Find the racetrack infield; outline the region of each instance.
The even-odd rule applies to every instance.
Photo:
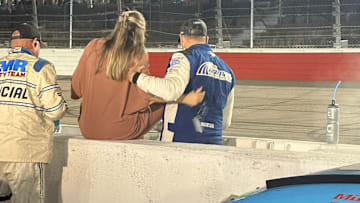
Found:
[[[235,89],[235,101],[231,127],[224,131],[224,136],[234,136],[259,138],[282,139],[286,139],[321,142],[325,140],[327,112],[327,108],[331,101],[336,82],[305,82],[283,81],[254,81],[238,80]],[[345,144],[360,144],[360,83],[356,82],[343,82],[338,89],[336,96],[336,102],[340,107],[340,143]],[[63,91],[64,96],[70,106],[70,110],[61,121],[61,124],[66,124],[77,125],[77,117],[80,105],[80,100],[70,100],[70,93],[71,81],[69,77],[63,77],[59,76],[58,81]]]

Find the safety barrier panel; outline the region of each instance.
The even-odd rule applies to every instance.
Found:
[[[358,151],[344,149],[322,150],[303,152],[284,151],[240,148],[224,146],[178,143],[163,143],[156,141],[143,140],[129,141],[108,141],[86,140],[79,136],[70,137],[61,135],[55,137],[54,154],[52,162],[48,165],[46,175],[47,202],[55,203],[66,202],[88,203],[97,202],[146,202],[167,203],[200,202],[205,203],[220,202],[233,194],[239,195],[265,185],[265,179],[306,174],[322,170],[356,163],[360,157]]]

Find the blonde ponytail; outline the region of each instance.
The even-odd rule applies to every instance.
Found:
[[[101,56],[97,70],[98,73],[102,68],[105,68],[106,76],[110,79],[120,81],[126,80],[128,69],[133,64],[135,60],[141,58],[145,53],[145,42],[146,24],[145,20],[143,16],[140,12],[136,11],[125,11],[119,18],[119,20],[111,34],[105,38],[105,42],[103,52]]]

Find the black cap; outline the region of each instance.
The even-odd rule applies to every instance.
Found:
[[[20,35],[13,36],[13,35],[11,36],[11,40],[20,39],[33,39],[37,38],[38,42],[39,41],[42,48],[47,46],[46,45],[45,43],[41,41],[41,37],[39,33],[37,28],[32,24],[28,23],[21,23],[23,24],[19,24],[14,30],[13,28],[12,34],[16,31],[19,31]]]
[[[204,21],[200,19],[193,19],[186,21],[182,26],[180,32],[180,34],[187,35],[206,36],[207,36],[207,27]]]

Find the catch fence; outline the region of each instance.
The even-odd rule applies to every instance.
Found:
[[[9,47],[9,38],[10,32],[17,23],[27,21],[37,22],[43,39],[47,42],[49,47],[84,47],[91,39],[105,36],[110,33],[117,21],[119,13],[126,8],[136,9],[143,13],[147,21],[147,47],[176,47],[178,43],[178,36],[181,24],[186,20],[192,18],[201,18],[207,23],[210,43],[217,47],[234,48],[303,48],[360,47],[360,2],[356,0],[229,0],[201,0],[197,1],[183,0],[116,0],[67,0],[37,1],[35,14],[33,4],[20,1],[2,0],[0,4],[0,47]]]

